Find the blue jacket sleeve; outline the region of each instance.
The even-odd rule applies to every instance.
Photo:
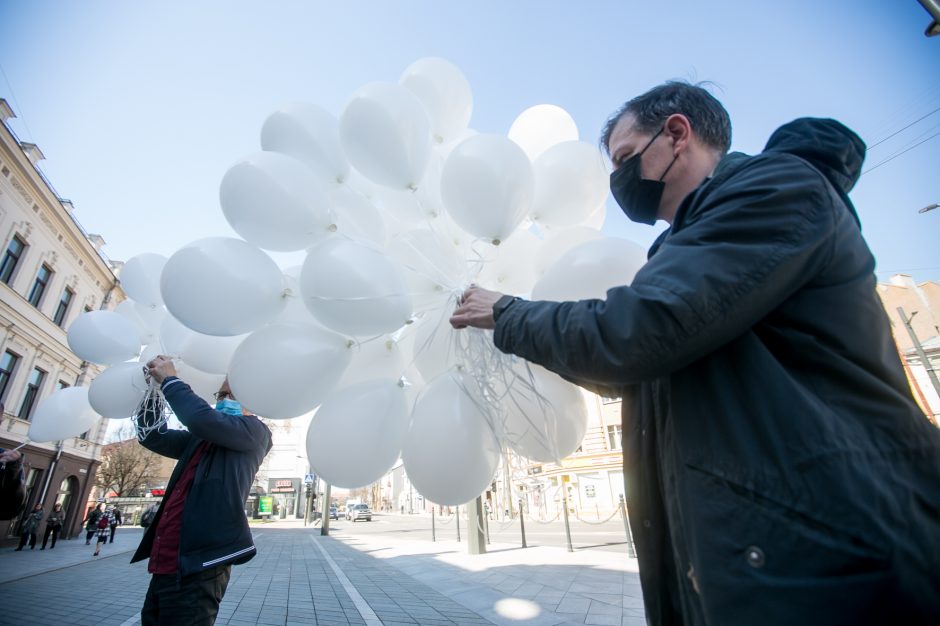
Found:
[[[217,411],[192,391],[186,383],[175,377],[165,379],[162,387],[164,395],[178,418],[188,429],[193,436],[225,448],[238,451],[246,451],[257,450],[267,438],[267,429],[256,416],[231,416]]]
[[[830,258],[835,206],[822,175],[800,159],[785,154],[770,158],[758,157],[707,196],[695,219],[666,239],[657,254],[640,270],[631,285],[608,290],[607,299],[572,302],[517,302],[501,315],[493,337],[498,348],[536,363],[584,386],[628,385],[662,376],[688,365],[745,332],[808,281]]]
[[[147,437],[140,441],[141,445],[155,453],[171,458],[177,459],[181,458],[192,439],[192,435],[187,431],[175,429],[164,429],[163,431],[153,430],[148,433]],[[143,407],[137,415],[138,424],[153,422],[155,409],[152,403]]]

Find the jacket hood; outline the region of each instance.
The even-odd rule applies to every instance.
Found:
[[[800,118],[778,128],[769,139],[764,152],[783,152],[795,155],[810,163],[822,173],[836,189],[846,195],[852,189],[860,176],[866,150],[865,142],[854,132],[836,120],[817,118]]]

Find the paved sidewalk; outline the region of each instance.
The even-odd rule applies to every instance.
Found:
[[[613,624],[639,626],[645,623],[635,561],[611,552],[585,550],[572,553],[553,547],[520,548],[493,544],[488,554],[468,556],[466,542],[413,540],[385,534],[362,534],[357,527],[335,528],[331,537],[321,537],[318,529],[287,522],[253,526],[259,556],[235,568],[216,624],[231,626],[312,624],[338,626],[421,625],[502,625]],[[141,536],[141,529],[119,529],[115,544],[105,546],[101,557],[92,557],[93,546],[85,546],[83,538],[59,543],[55,550],[14,552],[10,547],[0,552],[0,624],[109,624],[127,626],[139,623],[139,613],[150,577],[145,563],[127,563]]]

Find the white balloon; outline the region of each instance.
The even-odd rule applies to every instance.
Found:
[[[388,255],[402,264],[416,310],[420,311],[444,306],[453,294],[468,282],[466,264],[456,255],[457,249],[448,240],[432,230],[426,228],[407,231],[395,236],[389,244]]]
[[[441,180],[442,199],[449,215],[466,231],[478,237],[496,241],[506,239],[522,221],[531,206],[533,194],[533,176],[531,163],[519,147],[503,136],[482,133],[464,141],[451,152],[444,165]]]
[[[371,484],[382,477],[397,461],[408,429],[409,417],[405,391],[393,380],[374,379],[361,382],[338,390],[325,399],[310,423],[306,437],[307,453],[312,469],[329,484],[343,488],[356,488]]]
[[[158,306],[163,304],[160,289],[160,277],[167,258],[161,255],[152,253],[143,253],[130,258],[126,261],[120,271],[120,280],[122,288],[128,297],[144,305],[151,306]]]
[[[603,234],[595,229],[584,226],[575,226],[567,228],[547,231],[545,238],[540,245],[535,257],[535,266],[536,272],[540,276],[563,255],[573,248],[585,242],[603,238]]]
[[[229,382],[236,399],[258,415],[273,419],[287,419],[307,413],[316,407],[336,385],[349,363],[351,354],[347,347],[345,338],[317,326],[292,324],[278,324],[265,327],[251,334],[236,350],[229,367]]]
[[[365,381],[377,379],[383,379],[397,381],[404,375],[406,367],[401,348],[398,343],[389,335],[350,346],[351,356],[351,361],[336,388],[344,388]]]
[[[56,441],[79,435],[91,429],[100,418],[88,402],[88,387],[72,387],[57,390],[38,404],[31,418],[28,433],[29,440],[38,443]]]
[[[421,179],[430,155],[431,141],[430,120],[422,102],[410,91],[401,85],[377,82],[364,85],[353,94],[340,118],[340,136],[341,144],[351,164],[374,183],[398,189],[415,188]]]
[[[607,205],[606,200],[601,205],[592,212],[586,219],[581,222],[581,225],[598,230],[601,230],[605,223],[607,212]]]
[[[637,272],[646,262],[646,253],[639,245],[629,240],[605,237],[583,243],[571,249],[551,265],[533,288],[532,300],[573,301],[588,299],[606,299],[607,290],[615,286],[629,285]]]
[[[466,366],[464,354],[458,349],[459,342],[467,331],[458,331],[451,326],[449,321],[450,311],[446,309],[426,312],[421,320],[417,322],[413,340],[413,359],[415,366],[425,380],[433,380],[445,372]]]
[[[285,269],[283,273],[285,289],[286,306],[272,323],[285,324],[304,324],[322,326],[307,307],[304,302],[300,284],[300,277],[303,267],[299,265]]]
[[[235,163],[224,175],[220,187],[220,201],[225,218],[235,231],[247,241],[264,249],[280,251],[294,251],[304,249],[326,234],[332,221],[327,196],[313,172],[302,162],[290,156],[276,152],[257,152]]]
[[[184,325],[178,320],[171,315],[167,315],[164,319],[161,325],[159,339],[161,345],[164,351],[163,354],[178,359],[192,338],[196,333]]]
[[[310,103],[296,102],[283,106],[273,113],[265,120],[261,133],[261,145],[263,150],[284,153],[305,163],[314,173],[322,183],[329,184],[343,183],[349,176],[350,168],[340,143],[338,122],[334,116],[320,107]]]
[[[212,374],[226,374],[231,360],[235,351],[248,335],[227,336],[223,337],[206,335],[198,333],[192,333],[179,355],[183,362],[201,371]]]
[[[528,372],[523,363],[512,368],[516,375],[508,391],[509,397],[504,403],[507,409],[504,435],[513,449],[529,459],[540,462],[557,462],[573,453],[581,443],[587,428],[587,409],[582,392],[574,385],[565,381],[556,375],[534,364],[529,364]]]
[[[429,500],[444,505],[461,505],[478,496],[491,481],[500,458],[500,446],[481,408],[482,399],[470,397],[475,384],[472,380],[450,372],[430,382],[418,398],[412,416],[411,426],[402,451],[402,457],[407,475],[417,490]]]
[[[134,416],[149,386],[145,381],[142,364],[136,362],[128,362],[115,365],[101,372],[91,383],[88,389],[88,400],[93,409],[101,416],[112,419],[120,419]]]
[[[213,237],[195,241],[183,247],[171,256],[161,277],[161,291],[168,310],[175,317],[192,330],[210,335],[229,336],[250,332],[277,316],[285,305],[281,271],[273,260],[259,249],[246,242],[233,238]]]
[[[110,365],[132,359],[138,355],[141,345],[138,329],[130,320],[116,312],[99,310],[81,313],[70,325],[67,335],[68,344],[71,350],[82,359],[96,363]]]
[[[403,190],[382,188],[376,190],[373,199],[384,221],[389,225],[389,229],[394,233],[412,229],[424,224],[432,216],[425,213],[417,193],[410,190]]]
[[[572,117],[563,108],[545,103],[528,108],[516,118],[509,131],[508,136],[521,147],[533,162],[551,146],[567,141],[575,141],[579,139],[578,129]]]
[[[594,145],[578,141],[569,141],[550,147],[533,162],[535,189],[530,218],[537,223],[559,226],[569,226],[583,222],[603,203],[609,192],[609,176],[601,153]]]
[[[178,378],[190,386],[194,393],[211,405],[215,405],[214,395],[221,387],[226,378],[225,375],[213,374],[201,371],[187,364],[180,361],[175,361],[174,363]]]
[[[382,215],[373,203],[364,195],[344,185],[336,188],[329,195],[330,204],[335,214],[337,229],[340,234],[368,241],[378,246],[384,246],[387,240],[387,230]]]
[[[324,325],[338,332],[360,336],[372,336],[395,331],[407,322],[412,312],[411,302],[401,266],[376,248],[340,237],[333,237],[325,240],[310,249],[301,274],[301,288],[305,303],[317,319]]]
[[[162,354],[166,354],[166,351],[158,340],[157,342],[144,347],[138,359],[138,364],[145,364]]]
[[[138,312],[140,305],[132,300],[125,300],[115,307],[114,312],[126,318],[134,325],[137,330],[140,344],[149,344],[156,340],[157,333],[147,327],[145,322],[141,317]]]
[[[443,59],[430,57],[418,60],[406,68],[400,79],[399,83],[414,93],[421,101],[429,114],[433,133],[436,141],[440,143],[453,139],[468,125],[471,116],[473,105],[471,88],[466,78],[457,66]]]
[[[536,255],[542,244],[540,239],[527,230],[517,230],[507,240],[496,247],[487,263],[483,266],[478,282],[481,286],[505,293],[521,295],[530,293],[537,278],[535,263]]]

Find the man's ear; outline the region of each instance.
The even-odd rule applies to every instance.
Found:
[[[664,123],[664,133],[672,140],[673,146],[673,151],[676,156],[687,148],[691,141],[693,136],[693,130],[690,122],[686,116],[680,113],[676,113],[667,117]]]

